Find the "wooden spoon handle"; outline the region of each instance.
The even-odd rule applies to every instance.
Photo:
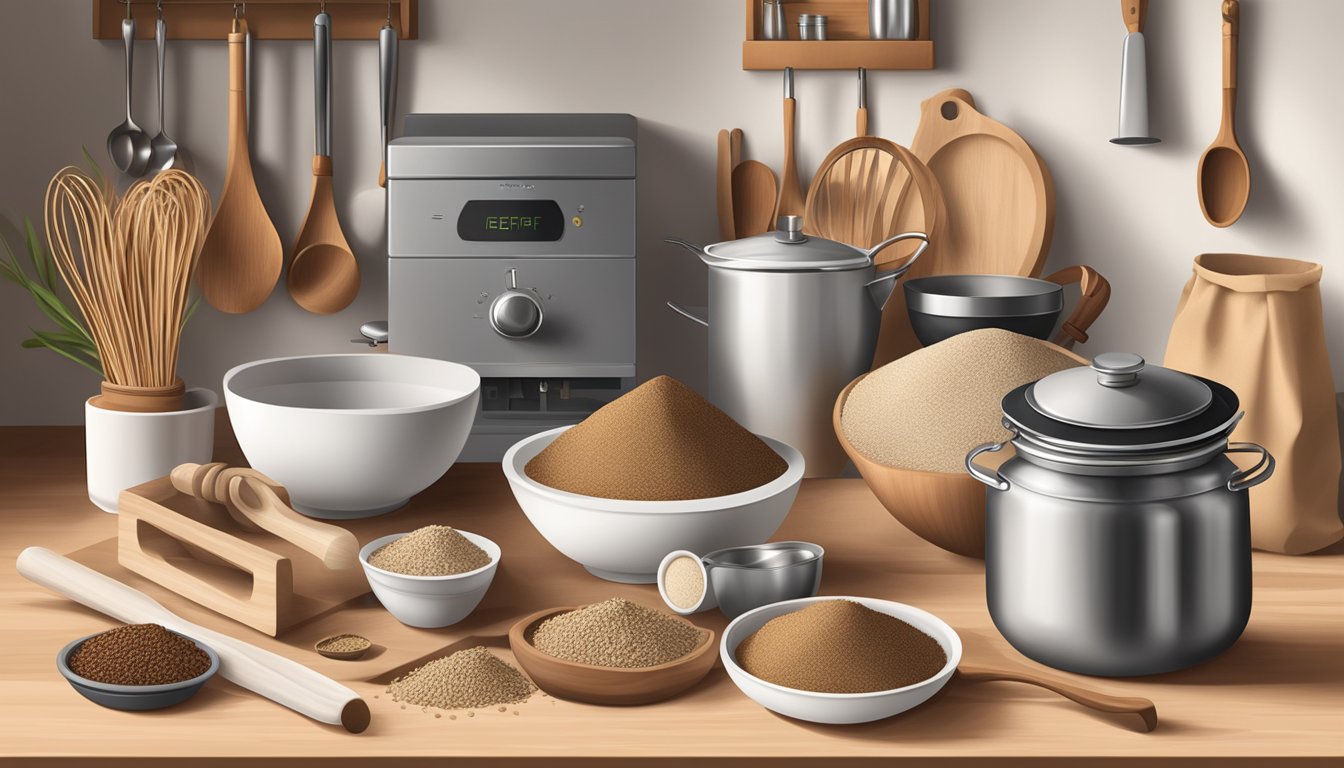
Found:
[[[1111,294],[1110,284],[1102,275],[1092,268],[1082,265],[1065,268],[1042,279],[1064,286],[1076,283],[1080,285],[1081,297],[1073,312],[1063,324],[1060,331],[1052,341],[1056,344],[1070,350],[1075,342],[1086,343],[1089,337],[1086,331],[1099,316],[1108,304]]]
[[[229,501],[242,514],[263,529],[294,544],[305,551],[321,559],[327,567],[336,570],[348,570],[356,567],[359,544],[351,532],[333,525],[318,522],[302,516],[290,508],[272,487],[254,477],[239,474],[229,479]]]
[[[1122,13],[1128,32],[1133,33],[1139,33],[1143,31],[1146,13],[1147,0],[1121,0]]]
[[[1234,112],[1237,82],[1237,51],[1239,32],[1239,0],[1225,0],[1222,7],[1223,61],[1223,80],[1225,107],[1229,115]]]
[[[729,130],[723,129],[718,132],[717,139],[716,172],[716,200],[720,241],[728,241],[736,239],[736,229],[733,211],[733,203],[732,172],[734,167],[731,134]]]
[[[1138,715],[1145,725],[1145,731],[1153,731],[1157,726],[1158,720],[1155,705],[1148,699],[1137,697],[1122,697],[1106,694],[1057,679],[1044,677],[1025,671],[1015,671],[962,664],[958,667],[958,674],[968,681],[975,682],[1008,681],[1025,683],[1050,690],[1086,707],[1099,711],[1111,713],[1130,713]]]

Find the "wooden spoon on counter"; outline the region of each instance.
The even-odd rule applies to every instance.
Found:
[[[1010,670],[978,666],[962,663],[957,666],[956,675],[967,682],[994,682],[998,681],[1019,682],[1047,689],[1086,707],[1100,712],[1137,715],[1141,719],[1145,731],[1151,732],[1158,726],[1158,719],[1155,704],[1149,699],[1138,697],[1123,697],[1106,694],[1062,680],[1044,676],[1024,670]]]
[[[283,245],[259,195],[251,167],[248,145],[244,42],[247,35],[246,19],[235,18],[228,39],[229,63],[229,146],[225,184],[199,259],[197,272],[204,297],[211,306],[228,313],[246,313],[260,306],[270,294],[279,278],[283,262]]]
[[[1244,211],[1250,194],[1250,171],[1248,161],[1235,136],[1235,116],[1237,77],[1237,50],[1239,31],[1239,0],[1224,0],[1222,8],[1223,26],[1223,104],[1221,125],[1218,134],[1200,159],[1198,173],[1198,188],[1200,207],[1207,221],[1215,227],[1224,228],[1236,222]]]

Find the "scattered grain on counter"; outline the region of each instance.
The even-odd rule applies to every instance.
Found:
[[[488,565],[491,559],[486,552],[451,527],[439,525],[430,525],[418,529],[374,551],[368,558],[369,564],[386,571],[413,576],[445,576],[465,573]]]
[[[119,627],[89,638],[70,655],[67,665],[79,676],[99,682],[116,685],[160,685],[186,681],[205,673],[211,665],[210,657],[193,642],[156,624],[136,624]]]
[[[1011,435],[1002,426],[1001,400],[1009,391],[1053,373],[1082,364],[1075,357],[1053,344],[1000,329],[983,329],[956,335],[929,347],[917,350],[872,372],[852,388],[842,410],[841,425],[848,442],[862,455],[882,465],[926,471],[964,473],[965,455],[978,444],[1003,441]]]
[[[523,701],[537,689],[522,673],[481,646],[476,646],[429,662],[392,682],[385,691],[392,695],[393,700],[442,709],[464,709],[472,707],[486,707]]]
[[[668,376],[658,376],[603,407],[561,435],[525,465],[525,473],[536,482],[560,490],[593,497],[628,500],[681,500],[717,497],[754,489],[781,476],[788,463],[764,442],[687,386]]]
[[[828,693],[858,693],[891,690],[927,680],[937,674],[947,662],[946,654],[936,640],[904,621],[849,600],[829,600],[771,619],[737,647],[736,659],[743,669],[762,680],[794,689]]]
[[[673,605],[684,610],[692,608],[700,602],[705,590],[704,574],[694,558],[687,556],[682,556],[673,560],[668,566],[664,575],[664,588]]]
[[[540,652],[562,659],[595,666],[625,668],[644,668],[671,662],[692,652],[705,640],[706,632],[666,613],[617,598],[608,600],[554,616],[543,621],[532,631],[530,640]]]
[[[371,648],[371,643],[367,638],[354,634],[339,634],[324,639],[317,644],[317,649],[322,652],[333,653],[348,653],[365,650]]]

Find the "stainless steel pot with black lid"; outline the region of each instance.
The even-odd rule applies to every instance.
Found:
[[[994,472],[974,463],[979,454],[1001,450],[1006,443],[980,445],[967,455],[967,472],[986,485],[986,588],[991,615],[1003,636],[1022,653],[1047,665],[1086,675],[1152,675],[1194,665],[1222,651],[1237,640],[1250,614],[1249,488],[1271,477],[1274,459],[1258,444],[1227,442],[1241,415],[1237,394],[1217,382],[1145,363],[1137,354],[1102,354],[1088,367],[1070,368],[1009,392],[1003,399],[1004,422],[1016,454]],[[1259,462],[1244,470],[1226,456],[1235,453],[1258,453]]]

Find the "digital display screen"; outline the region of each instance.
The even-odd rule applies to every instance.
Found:
[[[565,223],[559,204],[552,200],[471,200],[464,205],[459,215],[457,227],[459,237],[465,241],[508,242],[541,242],[558,241],[564,233]]]

